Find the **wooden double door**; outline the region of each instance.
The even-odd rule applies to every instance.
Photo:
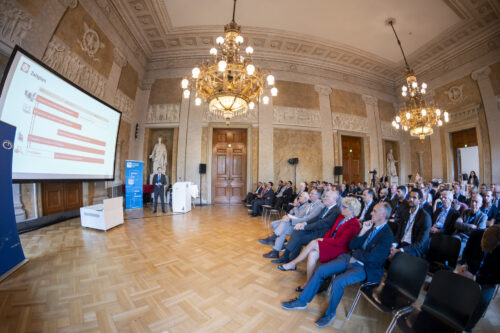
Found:
[[[212,201],[216,204],[230,204],[241,203],[241,200],[245,198],[246,194],[246,169],[247,147],[247,133],[246,129],[213,129],[213,136],[212,167]]]
[[[76,210],[82,207],[82,182],[50,182],[48,183],[42,183],[42,201],[43,215],[45,216],[67,211]]]
[[[358,137],[344,136],[343,134],[341,138],[342,142],[342,154],[343,176],[343,180],[349,183],[354,182],[356,183],[363,180],[362,169],[362,138]]]

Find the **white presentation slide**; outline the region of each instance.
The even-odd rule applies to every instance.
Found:
[[[113,179],[116,142],[121,113],[78,89],[44,67],[16,48],[12,63],[6,75],[0,98],[0,120],[17,127],[13,157],[13,180],[96,179]]]

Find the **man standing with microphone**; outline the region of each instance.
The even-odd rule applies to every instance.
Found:
[[[162,171],[162,167],[158,167],[157,169],[157,173],[153,176],[153,180],[152,182],[155,187],[154,188],[154,206],[153,213],[156,213],[157,211],[158,197],[160,197],[161,201],[162,212],[165,213],[164,192],[164,187],[166,184],[166,178]]]

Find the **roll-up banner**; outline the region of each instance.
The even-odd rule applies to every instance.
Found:
[[[0,213],[0,281],[4,279],[8,275],[27,261],[24,255],[17,229],[14,208],[12,186],[12,161],[16,128],[0,120]]]
[[[125,188],[126,206],[126,210],[142,208],[143,206],[143,161],[136,161],[126,160],[125,180],[126,182]]]

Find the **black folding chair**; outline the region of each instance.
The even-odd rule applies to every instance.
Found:
[[[393,313],[393,318],[386,331],[388,333],[392,331],[396,324],[397,319],[404,314],[413,310],[412,304],[416,301],[428,271],[428,262],[423,259],[401,252],[393,258],[389,268],[386,280],[379,285],[375,284],[364,284],[359,289],[354,302],[346,318],[349,321],[361,294],[374,306],[379,310],[385,313]]]
[[[459,239],[451,236],[439,233],[441,234],[433,234],[431,238],[430,247],[428,253],[427,260],[430,264],[429,273],[433,274],[440,270],[453,270],[456,266],[461,246],[461,243]]]
[[[404,332],[421,332],[425,333],[432,332],[462,332],[465,328],[472,315],[481,296],[480,288],[478,284],[470,279],[446,270],[435,272],[426,297],[421,309],[402,316],[397,320],[397,326]]]

